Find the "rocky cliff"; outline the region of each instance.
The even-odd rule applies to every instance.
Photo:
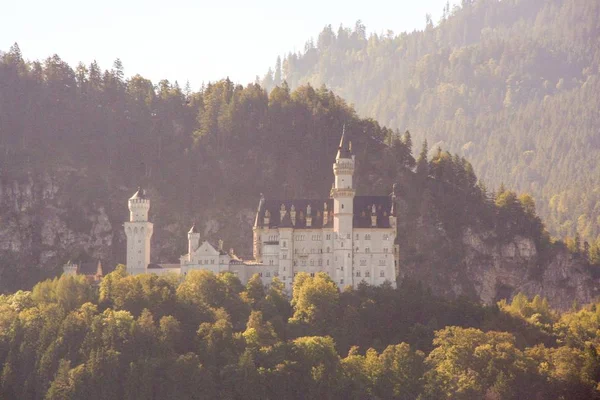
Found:
[[[433,291],[442,295],[452,297],[463,295],[487,304],[492,304],[503,298],[509,298],[520,292],[530,297],[537,295],[547,298],[554,309],[567,310],[575,303],[582,304],[593,302],[600,292],[600,281],[594,277],[595,270],[580,256],[571,253],[560,243],[539,250],[533,238],[517,235],[507,240],[500,239],[493,231],[478,231],[469,227],[463,231],[460,243],[447,243],[457,253],[458,259],[446,264],[437,263],[425,257],[426,261],[422,263],[414,262],[405,263],[401,272],[402,277],[421,281],[431,287]],[[445,246],[441,245],[442,253]],[[435,253],[435,248],[430,251]]]

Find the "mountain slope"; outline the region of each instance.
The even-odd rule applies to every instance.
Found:
[[[428,138],[432,149],[438,146],[468,157],[483,180],[497,188],[502,183],[533,195],[551,233],[560,237],[579,235],[590,243],[600,239],[600,136],[600,95],[600,3],[595,1],[557,0],[469,0],[445,15],[436,26],[430,25],[422,32],[366,36],[366,28],[358,22],[354,29],[341,28],[336,32],[326,26],[314,43],[309,41],[303,54],[287,54],[282,61],[282,76],[291,87],[309,83],[315,86],[326,85],[355,106],[360,115],[372,117],[390,128],[410,129],[416,142]],[[268,88],[277,83],[274,76],[267,74],[264,81]]]
[[[0,291],[30,287],[42,277],[60,273],[63,262],[101,258],[107,270],[125,259],[122,224],[128,216],[127,199],[140,183],[148,189],[151,200],[150,219],[155,223],[152,258],[154,262],[176,262],[185,249],[185,234],[195,221],[204,240],[224,239],[227,247],[234,247],[240,256],[250,255],[251,226],[260,192],[271,198],[321,198],[327,194],[333,180],[332,165],[343,124],[352,139],[357,161],[355,180],[358,194],[387,195],[397,183],[399,206],[400,269],[402,277],[418,280],[447,297],[465,296],[490,303],[521,291],[531,296],[538,294],[549,297],[550,303],[563,310],[575,299],[586,304],[595,296],[600,249],[597,245],[581,251],[550,240],[536,212],[532,198],[504,189],[492,194],[479,182],[468,160],[437,149],[430,158],[424,148],[415,161],[410,133],[401,136],[372,120],[359,118],[352,107],[329,90],[302,86],[291,92],[286,86],[272,90],[269,95],[258,85],[239,86],[226,79],[209,85],[198,93],[184,93],[177,84],[161,81],[156,86],[139,75],[124,81],[119,63],[110,71],[101,72],[96,64],[72,68],[55,55],[44,62],[24,62],[16,46],[0,60],[0,203]]]

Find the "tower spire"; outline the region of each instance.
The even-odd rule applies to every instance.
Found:
[[[351,147],[350,143],[345,132],[345,123],[343,126],[343,130],[338,149],[338,153],[337,154],[336,159],[345,158],[351,158],[352,154]]]

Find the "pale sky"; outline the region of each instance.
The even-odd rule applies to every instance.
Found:
[[[245,84],[253,81],[256,75],[263,76],[269,67],[274,65],[277,55],[302,50],[308,38],[315,38],[325,25],[331,24],[336,32],[340,24],[352,27],[359,18],[370,32],[382,33],[391,30],[397,33],[423,28],[425,24],[425,13],[431,13],[435,23],[439,20],[446,0],[365,0],[326,1],[308,0],[292,2],[265,0],[246,1],[138,0],[104,0],[96,1],[54,0],[0,0],[0,50],[7,51],[14,42],[18,43],[26,60],[43,59],[56,53],[74,68],[80,60],[87,64],[96,59],[102,69],[109,69],[116,58],[121,58],[127,77],[138,73],[156,83],[161,79],[178,80],[182,87],[188,79],[196,91],[203,82],[213,81],[229,76],[234,82]]]

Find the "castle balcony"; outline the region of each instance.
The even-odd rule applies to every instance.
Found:
[[[332,188],[330,192],[330,197],[334,198],[339,197],[353,197],[355,194],[355,190],[351,188]]]

